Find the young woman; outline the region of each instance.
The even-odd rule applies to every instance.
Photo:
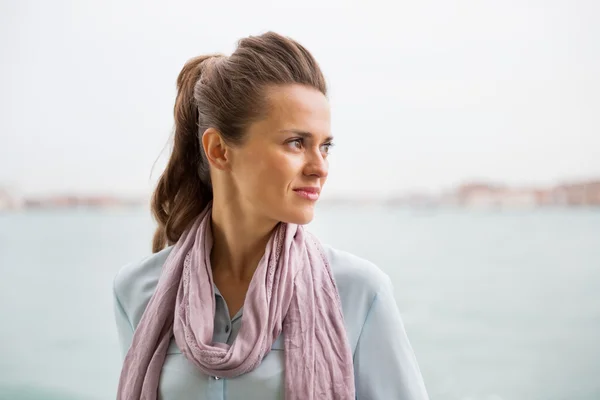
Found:
[[[153,243],[153,255],[122,268],[115,279],[114,286],[118,330],[124,356],[117,399],[238,400],[305,399],[425,400],[428,396],[396,304],[390,279],[372,263],[323,244],[302,227],[313,219],[314,208],[328,175],[328,154],[332,145],[326,83],[317,62],[303,46],[288,38],[271,32],[241,40],[232,56],[210,55],[188,60],[177,80],[178,92],[175,105],[175,132],[173,152],[154,194],[152,207],[158,226]]]

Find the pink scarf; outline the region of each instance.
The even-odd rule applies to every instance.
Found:
[[[215,302],[210,255],[212,247],[210,204],[174,246],[165,263],[156,289],[135,331],[132,344],[126,356],[121,373],[117,396],[117,400],[156,400],[161,371],[172,334],[185,357],[206,374],[220,377],[233,378],[255,369],[270,350],[273,342],[283,331],[285,356],[285,399],[315,400],[320,399],[355,400],[353,360],[344,325],[340,299],[329,265],[318,241],[299,225],[280,223],[267,244],[265,252],[254,274],[245,299],[241,328],[232,345],[212,342],[215,310]]]

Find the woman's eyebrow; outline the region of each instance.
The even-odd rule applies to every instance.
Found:
[[[304,138],[312,139],[315,137],[314,136],[311,132],[294,129],[284,129],[279,131],[279,132],[284,133],[291,133],[295,134]],[[333,136],[329,136],[324,140],[327,142],[331,141],[335,138]]]

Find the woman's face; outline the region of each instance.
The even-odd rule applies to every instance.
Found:
[[[243,145],[233,148],[231,173],[239,194],[243,209],[249,209],[273,220],[299,224],[307,224],[313,219],[314,208],[328,175],[328,162],[327,157],[332,141],[330,130],[330,108],[326,97],[316,89],[299,85],[288,85],[270,88],[267,93],[269,107],[265,118],[252,124],[247,131]]]

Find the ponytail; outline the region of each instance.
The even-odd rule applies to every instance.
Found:
[[[180,73],[177,80],[177,94],[174,110],[175,127],[174,132],[174,143],[172,153],[165,170],[162,174],[152,197],[151,205],[152,213],[158,225],[153,238],[152,251],[157,252],[170,245],[174,244],[193,220],[208,204],[212,199],[212,189],[207,160],[200,142],[198,126],[199,115],[197,102],[194,96],[194,91],[196,84],[200,79],[207,63],[218,55],[207,55],[194,58],[187,62]]]

